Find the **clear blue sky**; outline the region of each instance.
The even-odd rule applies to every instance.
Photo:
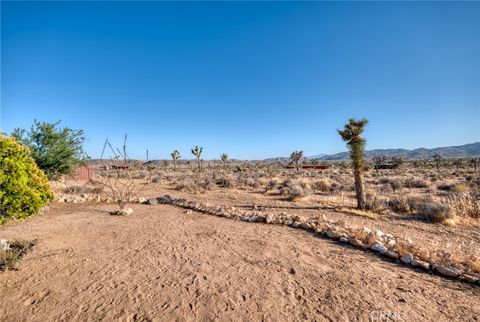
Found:
[[[99,157],[105,137],[120,145],[124,133],[128,133],[130,155],[141,158],[149,148],[151,158],[167,158],[172,150],[179,149],[184,157],[191,157],[190,148],[195,145],[204,145],[205,158],[218,158],[219,153],[226,152],[232,157],[249,159],[288,155],[292,150],[303,149],[307,155],[345,151],[345,146],[336,132],[351,117],[366,117],[371,121],[365,134],[369,148],[409,148],[459,145],[480,140],[480,57],[480,2],[474,2],[226,2],[167,3],[159,2],[1,2],[1,129],[8,133],[15,127],[29,127],[35,119],[52,122],[58,120],[69,127],[84,129],[87,137],[86,150],[93,157]]]

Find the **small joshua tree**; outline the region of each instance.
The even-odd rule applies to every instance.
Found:
[[[295,163],[297,173],[300,169],[299,161],[303,158],[303,151],[295,151],[291,153],[290,157],[291,161]]]
[[[401,157],[393,157],[392,160],[392,164],[396,166],[396,167],[400,167],[404,162],[403,158]]]
[[[195,156],[197,160],[198,170],[201,171],[201,159],[200,161],[202,150],[203,152],[203,147],[201,147],[195,146],[192,150],[191,148],[191,153]]]
[[[453,166],[454,164],[457,170],[463,165],[463,160],[461,159],[456,159],[454,160],[453,161]]]
[[[177,150],[176,150],[171,153],[172,160],[173,158],[174,171],[176,171],[176,164],[177,160],[181,157],[180,154],[181,153]]]
[[[223,163],[224,168],[226,168],[226,163],[228,159],[228,155],[225,153],[224,153],[220,155],[220,157]]]
[[[437,171],[439,170],[440,166],[443,161],[443,159],[440,155],[436,154],[438,155],[434,155],[433,157],[434,163],[435,161]]]
[[[470,163],[474,168],[475,171],[477,171],[477,165],[479,161],[479,158],[474,158],[476,157],[472,158],[471,158],[469,162],[470,162]]]
[[[387,157],[385,156],[374,156],[372,159],[373,163],[376,165],[382,164],[386,163],[387,159]]]
[[[364,153],[366,142],[361,136],[368,121],[367,119],[356,120],[352,117],[347,124],[346,123],[343,130],[337,130],[342,139],[345,141],[350,151],[350,155],[354,172],[355,186],[357,202],[357,208],[362,210],[366,209],[366,195],[363,182],[363,174],[366,166],[364,157]]]

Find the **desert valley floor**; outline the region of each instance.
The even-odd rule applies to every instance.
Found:
[[[18,271],[0,272],[0,315],[2,321],[90,321],[94,320],[137,321],[289,321],[293,320],[330,321],[374,320],[447,321],[475,321],[480,319],[480,287],[407,267],[364,251],[290,227],[237,221],[184,210],[170,205],[133,205],[134,214],[124,217],[112,216],[108,213],[116,206],[109,204],[65,204],[53,204],[44,214],[18,222],[10,222],[0,227],[0,238],[17,238],[36,239],[37,243],[18,265]],[[395,220],[375,220],[321,209],[317,210],[292,210],[308,215],[323,215],[336,220],[345,219],[389,232],[408,234],[417,240],[431,243],[446,237],[454,243],[457,239],[479,245],[480,232],[473,228],[451,228],[436,224]],[[199,195],[188,195],[178,191],[147,191],[146,195],[169,193],[202,201],[225,205],[263,204],[269,198],[240,191],[210,192]],[[280,207],[288,203],[279,200],[272,203]]]

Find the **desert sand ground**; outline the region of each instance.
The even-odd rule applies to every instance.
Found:
[[[183,210],[170,205],[134,205],[135,214],[124,217],[112,216],[108,213],[116,206],[105,204],[55,204],[45,213],[20,222],[10,222],[0,228],[0,237],[8,239],[18,238],[37,239],[37,244],[18,265],[18,270],[0,273],[0,315],[2,321],[85,321],[104,320],[127,321],[296,321],[379,321],[383,320],[436,321],[475,321],[480,319],[480,287],[430,274],[383,259],[373,254],[287,227],[236,221]],[[381,221],[321,209],[308,211],[289,209],[304,214],[323,215],[332,218],[352,220],[390,232],[408,234],[420,241],[439,243],[448,235],[450,244],[469,242],[478,245],[480,238],[477,228],[451,228],[436,224],[397,220],[393,217]],[[226,204],[261,204],[271,197],[234,190],[217,190],[197,195],[189,195],[189,199]],[[179,196],[188,194],[161,188],[145,191],[146,196],[159,195],[167,192]],[[278,200],[270,204],[279,206],[292,204]]]

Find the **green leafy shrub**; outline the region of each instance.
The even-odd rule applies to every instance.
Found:
[[[49,179],[56,179],[63,175],[67,175],[72,174],[77,167],[88,160],[83,150],[84,134],[82,130],[74,130],[67,127],[59,128],[58,126],[60,122],[52,123],[40,122],[35,120],[34,124],[29,131],[22,129],[15,129],[12,134],[18,141],[29,148],[32,157],[36,163],[45,173]]]
[[[5,137],[0,131],[0,223],[4,223],[10,219],[22,219],[38,212],[49,200],[53,199],[53,194],[50,188],[47,177],[37,166],[34,160],[29,156],[30,152],[28,148],[20,144],[12,137]]]

